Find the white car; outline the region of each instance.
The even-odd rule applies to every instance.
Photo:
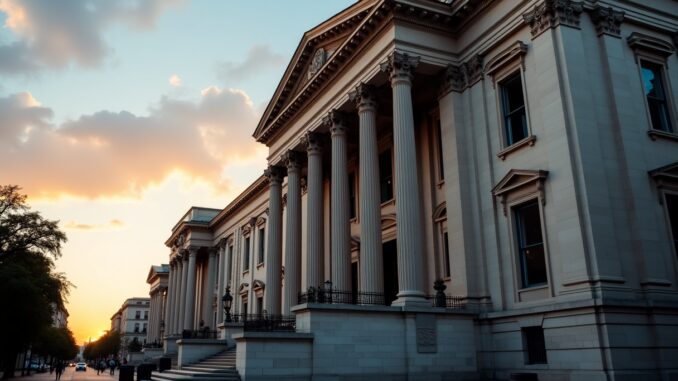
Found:
[[[80,370],[84,371],[88,370],[87,369],[86,363],[82,362],[81,363],[77,363],[75,367],[75,371],[80,371]]]

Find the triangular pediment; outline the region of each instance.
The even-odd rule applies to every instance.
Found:
[[[678,185],[678,162],[671,164],[656,169],[648,172],[649,174],[655,181],[664,183],[667,182],[674,182]]]
[[[493,189],[491,193],[495,196],[498,196],[536,182],[545,180],[548,175],[548,171],[542,170],[533,170],[511,169]]]
[[[304,34],[286,70],[253,135],[258,140],[264,128],[280,114],[289,104],[323,68],[330,60],[337,49],[343,45],[369,13],[373,6],[381,0],[363,0],[356,3],[315,27]]]

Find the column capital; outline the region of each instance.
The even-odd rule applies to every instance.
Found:
[[[466,86],[466,80],[465,75],[460,66],[448,65],[443,72],[441,76],[441,80],[442,84],[439,90],[439,98],[451,92],[463,92]]]
[[[393,82],[401,80],[411,81],[414,75],[414,72],[420,61],[420,57],[415,56],[411,56],[407,53],[395,51],[388,56],[387,61],[380,64],[381,71],[388,73],[391,80]]]
[[[363,83],[360,83],[356,88],[349,93],[349,99],[355,103],[358,110],[360,112],[368,110],[375,111],[377,105],[374,86]]]
[[[605,7],[597,5],[589,11],[596,28],[597,34],[600,36],[604,34],[607,34],[611,36],[621,38],[621,24],[624,20],[625,16],[625,12],[615,10],[611,7]]]
[[[327,114],[322,120],[322,124],[328,127],[331,133],[332,137],[340,135],[345,135],[347,131],[347,127],[346,116],[344,113],[334,109]]]
[[[299,151],[290,150],[282,155],[282,159],[286,166],[288,172],[293,171],[300,171],[303,163],[303,156]]]
[[[544,0],[544,2],[535,6],[532,11],[525,13],[523,16],[524,21],[529,25],[533,39],[548,29],[562,25],[579,28],[580,20],[580,15],[583,10],[582,2],[567,0]]]
[[[285,175],[285,171],[284,167],[280,166],[273,165],[269,165],[267,169],[264,171],[264,175],[268,178],[270,183],[279,185],[282,184],[283,179]]]
[[[217,246],[213,246],[208,249],[209,255],[212,256],[216,256],[220,247],[219,244]]]
[[[302,138],[302,145],[303,143],[306,147],[308,155],[317,154],[321,154],[323,146],[323,134],[312,131],[308,131]]]

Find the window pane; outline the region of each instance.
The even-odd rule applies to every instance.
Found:
[[[518,110],[512,114],[507,118],[507,123],[508,145],[514,144],[527,137],[527,124],[525,112],[525,108],[521,108],[523,109]]]
[[[515,211],[517,240],[522,282],[522,287],[530,287],[545,284],[547,280],[544,248],[541,227],[539,208],[538,203],[536,201],[516,207]]]
[[[526,111],[523,93],[521,77],[519,72],[500,83],[500,87],[502,102],[502,110],[504,118],[504,127],[505,131],[506,145],[509,146],[527,137],[527,124]]]
[[[259,256],[258,260],[259,264],[264,262],[265,242],[265,229],[263,228],[259,230]]]
[[[678,254],[678,195],[668,194],[666,196],[666,206],[668,211],[669,217],[670,228],[672,233],[672,237],[675,249],[676,254]]]
[[[516,74],[504,82],[503,87],[505,93],[506,105],[505,114],[511,113],[511,112],[523,107],[524,105],[524,100],[523,96],[521,79],[520,74]]]
[[[392,170],[391,154],[391,150],[386,150],[379,155],[380,186],[381,198],[381,203],[391,200],[393,197]]]
[[[444,267],[445,265],[444,273],[446,277],[450,277],[450,264],[449,251],[448,234],[446,231],[443,235],[443,240],[444,240],[443,244],[444,248]]]
[[[247,237],[245,240],[244,251],[244,270],[248,270],[249,268],[249,255],[250,241],[250,237]]]
[[[641,71],[643,83],[651,119],[652,128],[654,129],[671,132],[672,128],[669,116],[669,113],[662,75],[662,66],[648,62],[641,61]]]

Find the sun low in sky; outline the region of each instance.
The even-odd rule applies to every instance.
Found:
[[[153,0],[85,1],[0,0],[0,119],[0,184],[18,184],[29,197],[29,204],[48,218],[58,220],[69,239],[57,266],[76,286],[68,300],[69,324],[80,344],[110,328],[110,319],[127,297],[148,296],[147,274],[151,265],[168,262],[169,251],[163,244],[172,227],[191,205],[222,208],[264,171],[267,149],[250,137],[303,33],[351,4],[352,0],[184,1]]]

